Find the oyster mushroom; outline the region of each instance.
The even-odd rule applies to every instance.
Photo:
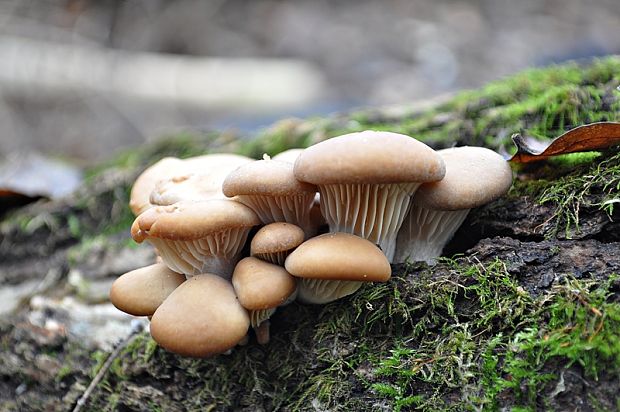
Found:
[[[223,353],[232,348],[245,338],[249,327],[250,321],[247,311],[240,305],[230,282],[214,274],[200,274],[189,279],[172,292],[169,296],[155,312],[151,320],[150,331],[153,338],[159,345],[170,351],[181,355],[195,357],[206,357]]]
[[[386,257],[378,247],[368,240],[346,233],[328,233],[307,240],[288,256],[285,262],[285,269],[294,276],[300,278],[298,285],[298,299],[306,303],[321,304],[330,302],[353,293],[359,289],[364,282],[386,282],[391,276],[391,267]]]
[[[186,280],[185,276],[170,270],[164,263],[158,263],[128,272],[116,279],[112,285],[110,292],[110,299],[116,308],[126,313],[136,316],[151,316],[167,297],[179,286]]]
[[[136,218],[131,229],[132,238],[139,243],[146,240],[155,246],[163,260],[171,270],[184,274],[188,277],[202,273],[215,273],[229,280],[252,227],[260,224],[260,220],[251,209],[235,201],[222,199],[197,202],[184,201],[168,206],[158,206],[149,209]]]
[[[263,345],[269,342],[269,319],[279,306],[285,305],[294,299],[297,287],[295,278],[280,266],[252,257],[241,259],[235,268],[232,279],[232,283],[241,305],[249,311],[251,327],[255,330],[258,342]]]
[[[265,156],[265,159],[257,161],[241,166],[227,176],[223,184],[223,191],[226,196],[231,197],[253,209],[264,224],[276,222],[286,222],[294,224],[302,228],[308,237],[314,232],[310,217],[310,213],[316,191],[316,186],[298,181],[293,175],[293,164],[286,162],[274,161]]]
[[[275,222],[264,226],[255,234],[251,242],[250,251],[250,255],[265,261],[282,266],[287,256],[298,246],[304,241],[304,233],[302,229],[295,225],[289,223],[279,222]]]
[[[512,184],[512,172],[508,163],[500,155],[489,149],[478,147],[457,147],[438,151],[446,166],[446,174],[443,180],[422,185],[413,197],[411,208],[398,235],[395,262],[403,262],[408,259],[433,263],[465,219],[471,209],[488,203],[506,194]]]
[[[366,131],[344,135],[326,140],[304,150],[295,161],[294,176],[299,180],[317,185],[320,193],[321,211],[328,223],[330,232],[343,232],[355,234],[379,245],[391,262],[394,254],[397,233],[407,212],[411,197],[421,183],[441,180],[445,173],[445,167],[440,156],[431,148],[409,136],[389,132]]]

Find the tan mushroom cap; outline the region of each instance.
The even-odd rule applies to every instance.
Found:
[[[234,228],[249,227],[260,224],[260,220],[252,210],[243,204],[227,199],[215,199],[199,202],[193,202],[189,201],[179,202],[169,206],[160,206],[149,209],[136,218],[131,228],[131,236],[139,243],[149,237],[154,237],[172,240],[190,240],[202,238],[209,234]]]
[[[110,300],[119,310],[135,316],[151,316],[162,303],[170,294],[174,290],[185,281],[185,276],[172,271],[164,263],[158,263],[128,272],[116,279],[112,285],[110,292]]]
[[[505,194],[512,185],[512,171],[507,161],[502,156],[487,148],[464,146],[437,151],[446,163],[446,175],[442,181],[424,184],[419,187],[413,199],[413,203],[432,210],[451,210],[470,209],[490,202]]]
[[[387,281],[391,275],[391,267],[386,257],[380,249],[371,242],[357,236],[345,233],[328,233],[310,239],[302,244],[287,257],[285,264],[285,269],[295,277],[328,280],[363,281],[371,282],[376,281]]]
[[[250,322],[248,313],[240,304],[236,297],[231,283],[215,275],[209,274],[201,274],[193,277],[185,282],[174,291],[155,312],[152,318],[150,328],[151,334],[156,342],[167,350],[186,356],[197,357],[205,357],[222,353],[233,347],[244,338],[249,328]]]
[[[292,148],[279,153],[276,155],[272,157],[272,160],[294,163],[298,157],[305,149],[301,148]]]
[[[154,205],[167,205],[186,200],[198,201],[225,197],[222,191],[222,185],[227,175],[241,165],[253,162],[255,159],[233,154],[212,154],[183,160],[184,173],[169,174],[166,179],[160,180],[153,188],[150,194],[150,203]]]
[[[232,279],[233,287],[242,306],[249,310],[260,310],[274,308],[285,303],[289,297],[296,291],[296,279],[282,267],[253,257],[248,257],[241,260],[235,268]]]
[[[348,134],[326,140],[304,150],[299,156],[294,165],[294,173],[296,178],[302,181],[319,185],[353,183],[379,183],[424,182],[440,180],[446,172],[442,159],[433,149],[411,137],[395,133],[369,130],[361,132]]]
[[[251,247],[250,254],[253,256],[257,255],[261,258],[265,255],[276,255],[282,252],[288,252],[300,245],[304,240],[304,231],[297,226],[289,223],[281,222],[276,222],[264,226],[255,234],[251,242]]]
[[[222,186],[224,194],[229,197],[240,195],[256,195],[285,196],[294,195],[302,193],[313,193],[317,191],[316,186],[298,181],[295,177],[293,171],[293,167],[292,163],[273,160],[260,160],[241,166],[227,176]]]
[[[129,206],[135,216],[137,216],[146,210],[151,207],[150,198],[151,193],[159,181],[167,178],[177,170],[181,169],[183,164],[183,160],[173,157],[167,157],[160,160],[143,171],[138,177],[134,183],[131,190],[130,197]]]

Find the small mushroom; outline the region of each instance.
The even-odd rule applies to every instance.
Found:
[[[293,164],[286,162],[274,161],[265,156],[265,159],[253,162],[242,166],[229,174],[223,184],[223,191],[226,196],[231,197],[253,209],[265,225],[274,222],[286,222],[294,224],[302,228],[308,237],[314,230],[310,220],[310,213],[316,191],[316,186],[296,180],[293,173]]]
[[[237,345],[246,335],[249,327],[250,321],[247,311],[240,305],[230,282],[214,274],[200,274],[189,279],[176,289],[169,296],[155,312],[151,320],[150,331],[154,340],[165,349],[181,355],[195,357],[206,357],[223,353]]]
[[[443,180],[422,185],[413,197],[411,209],[398,235],[396,257],[395,261],[402,262],[409,258],[413,261],[423,261],[433,263],[465,219],[471,209],[488,203],[504,195],[512,185],[512,172],[508,163],[498,154],[491,150],[480,147],[458,147],[438,151],[446,166],[446,174]]]
[[[251,242],[250,254],[262,260],[283,266],[286,258],[292,251],[304,241],[304,233],[302,229],[295,225],[289,223],[279,222],[275,222],[264,226],[255,234]]]
[[[159,263],[134,270],[126,273],[116,279],[112,285],[110,292],[110,299],[114,306],[122,311],[135,316],[151,316],[155,311],[170,294],[174,290],[186,280],[185,276],[169,269],[165,264]]]
[[[146,240],[155,246],[166,264],[174,271],[190,276],[206,272],[215,273],[229,280],[252,226],[260,224],[260,220],[252,210],[240,203],[226,199],[218,200],[214,199],[198,202],[184,201],[168,206],[158,206],[149,209],[137,217],[132,226],[131,233],[134,240],[140,243]]]
[[[371,242],[357,236],[345,233],[328,233],[310,239],[305,242],[289,255],[285,262],[285,269],[295,277],[301,278],[298,287],[298,297],[301,302],[319,304],[330,302],[353,293],[359,289],[363,282],[386,282],[391,276],[391,267],[386,257],[378,247]]]
[[[248,257],[241,260],[235,268],[232,279],[232,283],[241,305],[249,311],[251,325],[255,330],[259,344],[266,344],[269,340],[269,325],[268,320],[278,307],[284,305],[293,299],[296,291],[296,279],[282,267],[253,257]]]
[[[301,181],[316,184],[320,193],[321,211],[329,225],[330,232],[343,232],[355,234],[379,245],[390,261],[394,255],[396,236],[408,209],[411,197],[421,183],[440,180],[445,175],[445,167],[441,158],[434,150],[409,136],[394,133],[373,131],[365,131],[345,135],[326,140],[304,150],[295,162],[294,169],[295,177]]]

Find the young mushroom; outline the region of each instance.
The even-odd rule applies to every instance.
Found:
[[[252,257],[241,259],[235,268],[232,279],[233,286],[241,305],[249,311],[251,326],[255,330],[258,344],[266,344],[269,340],[269,319],[278,306],[285,305],[294,299],[297,287],[295,278],[280,266]]]
[[[158,263],[128,272],[116,279],[112,285],[110,292],[110,299],[114,306],[122,311],[135,316],[151,316],[167,297],[179,286],[186,280],[185,276],[172,271],[164,263]]]
[[[265,261],[282,266],[287,256],[298,246],[304,241],[304,233],[302,229],[295,225],[289,223],[279,222],[275,222],[264,226],[255,234],[251,242],[250,255]]]
[[[316,191],[316,186],[296,180],[293,173],[293,164],[286,162],[274,161],[265,156],[265,159],[253,162],[242,166],[229,174],[223,184],[223,191],[226,196],[231,197],[253,209],[264,224],[275,222],[285,222],[292,223],[302,228],[308,237],[313,233],[314,228],[310,220],[310,213]]]
[[[305,242],[289,255],[285,262],[285,269],[294,276],[300,278],[298,286],[298,299],[304,303],[320,304],[327,303],[351,294],[358,290],[364,282],[386,282],[391,276],[391,267],[386,257],[378,247],[371,242],[357,236],[345,233],[328,233],[310,239]]]
[[[396,236],[408,209],[411,197],[421,183],[441,180],[445,173],[445,168],[440,156],[428,146],[408,136],[389,132],[365,131],[345,135],[326,140],[304,150],[295,162],[294,171],[295,177],[301,181],[317,184],[320,194],[321,210],[327,221],[331,232],[343,232],[355,234],[379,245],[390,262],[394,254]]]
[[[153,338],[159,345],[170,351],[181,355],[195,357],[206,357],[223,353],[237,345],[246,335],[250,324],[250,320],[247,311],[240,305],[230,282],[214,274],[200,274],[189,279],[176,289],[169,296],[155,312],[151,320],[150,331]]]
[[[149,209],[136,218],[131,229],[131,234],[134,240],[140,243],[146,240],[155,246],[166,264],[174,271],[184,274],[188,277],[206,272],[215,273],[229,280],[252,227],[260,224],[260,220],[252,210],[240,203],[226,199],[219,200],[215,199],[198,202],[184,201],[168,206],[158,206]]]
[[[458,147],[438,151],[446,164],[446,174],[443,180],[422,185],[413,197],[411,209],[398,235],[396,255],[395,262],[403,262],[408,259],[433,263],[465,219],[471,209],[488,203],[504,195],[512,185],[512,172],[508,163],[498,154],[491,150],[480,147]]]

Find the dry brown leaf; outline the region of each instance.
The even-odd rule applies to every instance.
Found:
[[[577,127],[563,134],[554,140],[542,151],[537,151],[526,143],[526,139],[519,134],[512,135],[513,141],[517,147],[517,153],[508,161],[516,163],[529,163],[544,160],[550,157],[564,154],[598,150],[607,148],[620,143],[620,123],[612,122],[600,122]]]

